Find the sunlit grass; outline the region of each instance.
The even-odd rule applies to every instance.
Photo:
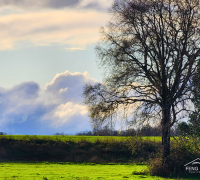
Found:
[[[131,165],[109,164],[105,165],[99,164],[84,164],[62,163],[51,163],[45,162],[43,163],[0,163],[0,169],[1,167],[0,176],[0,180],[33,180],[31,179],[38,180],[51,180],[64,179],[89,180],[100,179],[104,180],[132,179],[147,179],[149,180],[154,179],[158,179],[162,180],[167,178],[162,178],[154,176],[150,176],[147,171],[147,165]]]
[[[73,141],[77,142],[81,140],[87,140],[85,141],[95,142],[96,140],[105,141],[113,141],[111,140],[119,141],[123,141],[131,138],[145,140],[157,141],[161,141],[161,137],[159,136],[147,136],[149,137],[141,136],[143,137],[137,136],[128,137],[120,136],[79,136],[61,135],[1,135],[0,138],[12,139],[17,140],[28,140],[26,141],[37,139],[60,141]]]

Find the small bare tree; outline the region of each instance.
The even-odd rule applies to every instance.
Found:
[[[97,117],[103,121],[107,118],[110,112],[118,112],[122,104],[126,107],[133,105],[138,108],[133,112],[142,115],[138,117],[155,121],[155,117],[160,116],[160,120],[162,128],[163,163],[169,164],[170,146],[170,128],[180,119],[182,114],[190,111],[187,105],[191,98],[192,87],[190,82],[196,69],[197,62],[200,56],[200,13],[199,0],[124,0],[115,2],[109,12],[113,15],[111,20],[106,27],[101,29],[101,40],[96,48],[97,53],[99,57],[100,66],[105,69],[105,78],[102,84],[91,85],[89,84],[85,86],[84,93],[85,103],[89,109],[91,118]]]

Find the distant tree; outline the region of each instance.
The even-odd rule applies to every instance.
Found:
[[[200,137],[200,62],[199,60],[196,72],[192,79],[192,86],[194,87],[192,92],[193,96],[192,101],[194,105],[195,110],[194,111],[190,116],[189,119],[190,133],[190,134],[194,134],[192,135]]]
[[[80,132],[76,133],[76,135],[89,136],[93,136],[94,135],[92,131],[82,131],[84,132]]]
[[[59,132],[55,133],[55,135],[60,135],[64,136],[64,135],[63,131],[62,133],[57,133]]]
[[[160,125],[156,126],[151,126],[148,124],[142,127],[142,128],[137,130],[137,134],[144,136],[161,136],[162,134],[162,127]]]
[[[192,94],[193,95],[192,99],[191,99],[194,105],[194,113],[193,111],[190,115],[187,124],[186,122],[182,122],[178,124],[179,135],[195,138],[197,139],[195,140],[199,139],[200,135],[200,62],[199,60],[198,65],[196,71],[196,72],[193,77],[191,83],[194,88],[193,87]]]
[[[193,77],[191,83],[194,88],[193,87],[192,93],[193,97],[191,99],[194,105],[194,112],[191,113],[188,120],[188,123],[185,122],[179,123],[178,127],[181,135],[191,135],[200,136],[200,62],[199,60],[198,65],[196,71],[196,72]]]
[[[162,130],[162,143],[163,149],[162,162],[167,165],[169,164],[170,148],[170,128],[181,118],[181,114],[189,112],[187,104],[191,97],[192,86],[190,82],[195,72],[200,55],[200,31],[199,27],[200,23],[200,13],[199,0],[121,0],[117,0],[113,5],[110,12],[113,16],[111,20],[106,27],[101,29],[102,38],[96,48],[97,53],[99,57],[99,65],[105,69],[105,74],[104,82],[93,85],[89,84],[85,86],[83,94],[85,99],[85,103],[89,109],[91,118],[96,118],[100,121],[105,121],[113,111],[117,113],[124,107],[130,114],[131,106],[136,121],[145,120],[150,120],[155,121],[160,119]]]
[[[179,123],[178,125],[178,129],[179,135],[184,136],[196,138],[200,138],[200,122],[197,115],[196,117],[195,115],[195,111],[194,114],[193,112],[191,116],[190,114],[190,120],[189,118],[188,123],[184,122]]]
[[[178,127],[179,135],[184,136],[189,136],[190,132],[190,130],[189,126],[186,122],[182,122],[178,124]]]
[[[189,140],[189,142],[193,144],[198,153],[200,150],[200,124],[199,119],[194,117],[195,114],[193,112],[192,117],[190,115],[190,118],[188,122],[189,123],[183,122],[179,123],[178,126],[178,133],[180,137],[181,135],[182,139],[183,137],[185,142],[185,140]]]
[[[122,130],[119,132],[118,133],[119,136],[136,136],[137,134],[137,132],[134,128],[130,128],[126,130]]]
[[[196,112],[196,111],[190,115],[189,119],[188,123],[189,121],[189,131],[190,135],[193,135],[197,137],[200,137],[200,112]]]
[[[113,130],[108,127],[110,126],[106,125],[98,132],[98,135],[103,136],[112,136],[113,132]]]
[[[140,134],[143,136],[153,136],[153,129],[148,123],[147,125],[142,127],[140,130]]]
[[[137,135],[137,131],[133,128],[129,128],[131,129],[126,129],[128,130],[124,131],[125,136],[136,136]],[[120,132],[120,134],[121,134],[121,133]]]

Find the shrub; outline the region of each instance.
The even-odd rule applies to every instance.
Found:
[[[160,147],[160,142],[156,142],[147,140],[133,139],[135,138],[131,139],[130,140],[130,147],[132,151],[132,156],[134,157],[135,161],[141,161],[139,162],[143,161],[148,162],[150,158],[155,157],[155,156],[158,151],[159,145]]]
[[[171,175],[184,174],[185,172],[184,165],[193,160],[199,157],[200,153],[199,151],[196,151],[195,146],[194,148],[192,140],[190,140],[186,141],[186,139],[181,137],[177,140],[173,140],[171,143],[170,166],[162,165],[161,153],[162,155],[162,150],[160,149],[156,156],[156,158],[153,158],[150,162],[149,166],[149,170],[151,175],[156,175],[163,176],[171,174]]]

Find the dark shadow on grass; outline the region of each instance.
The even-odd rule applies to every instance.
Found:
[[[175,174],[174,174],[163,176],[158,176],[157,174],[157,177],[165,178],[170,179],[175,179],[182,180],[180,179],[188,180],[192,179],[193,180],[200,180],[200,174],[196,174],[183,173],[181,174],[177,174],[179,175]],[[149,170],[146,170],[142,171],[138,171],[140,172],[136,171],[134,171],[133,170],[132,175],[139,175],[140,178],[147,178],[146,176],[150,175],[148,171]]]
[[[200,180],[200,174],[196,174],[182,173],[183,174],[177,174],[179,175],[175,174],[174,174],[167,176],[159,176],[157,177],[167,178],[174,179],[183,180],[181,179],[188,180],[192,180],[190,179],[195,180]]]
[[[133,175],[148,175],[150,174],[146,171],[137,172],[139,171],[137,171],[132,172]]]
[[[99,165],[127,165],[131,166],[136,164],[130,163],[100,163],[84,162],[64,162],[48,161],[1,161],[0,163],[11,163],[22,164],[20,163],[25,164],[52,164],[67,165],[88,165],[92,166]]]

